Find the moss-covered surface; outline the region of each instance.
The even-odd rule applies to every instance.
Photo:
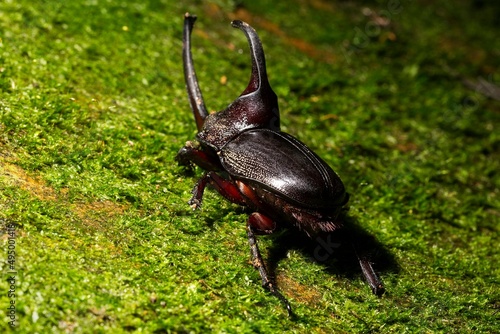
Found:
[[[70,332],[270,332],[486,333],[498,331],[500,300],[499,228],[500,104],[496,99],[500,83],[499,5],[485,0],[482,7],[469,1],[274,1],[256,0],[237,5],[235,1],[35,1],[19,0],[0,3],[0,221],[2,228],[0,259],[8,259],[9,234],[15,233],[15,262],[3,262],[0,285],[1,333],[12,329],[25,333]],[[207,190],[202,211],[193,212],[186,203],[197,175],[187,175],[172,161],[178,149],[196,133],[185,92],[181,60],[183,12],[189,11],[199,16],[193,35],[193,52],[205,100],[211,110],[221,110],[238,95],[246,85],[251,67],[244,34],[228,25],[231,19],[242,18],[256,27],[264,43],[271,83],[280,99],[283,129],[309,144],[341,175],[352,197],[348,218],[378,241],[382,255],[376,263],[388,291],[381,299],[372,294],[358,271],[343,266],[335,251],[328,264],[317,262],[308,250],[284,236],[259,238],[265,256],[278,243],[287,249],[275,266],[278,284],[295,309],[298,318],[290,320],[280,302],[260,287],[260,277],[250,264],[245,229],[247,212]],[[16,306],[16,328],[11,328],[6,311],[12,300]],[[10,270],[15,269],[15,297],[8,297]],[[386,265],[390,257],[398,265]]]

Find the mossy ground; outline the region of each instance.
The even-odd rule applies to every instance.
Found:
[[[2,262],[0,331],[14,330],[25,333],[77,332],[270,332],[492,333],[498,331],[500,300],[499,238],[500,103],[493,98],[500,83],[499,6],[493,1],[419,1],[263,1],[242,2],[224,1],[19,1],[0,3],[0,221],[5,232],[0,243],[1,259],[7,259],[9,236],[5,227],[15,225],[16,327],[11,329],[6,311],[9,304],[9,262]],[[199,16],[193,35],[193,52],[203,93],[210,110],[221,110],[245,88],[251,68],[245,36],[229,26],[230,19],[243,18],[257,29],[264,43],[271,83],[280,100],[283,129],[307,143],[341,175],[351,195],[349,218],[372,236],[397,265],[376,264],[388,291],[381,299],[373,296],[358,271],[345,268],[333,253],[330,265],[318,262],[299,245],[287,245],[287,237],[259,238],[264,255],[277,243],[290,247],[276,266],[278,284],[293,305],[298,318],[290,320],[280,302],[260,287],[260,277],[250,264],[245,229],[247,213],[208,190],[202,211],[193,212],[187,204],[196,176],[187,175],[172,161],[178,149],[196,134],[184,87],[181,58],[183,13],[188,11]]]

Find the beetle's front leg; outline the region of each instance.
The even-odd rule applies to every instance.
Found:
[[[246,204],[245,199],[238,188],[232,181],[226,179],[214,172],[209,172],[204,174],[202,178],[200,178],[194,187],[192,191],[192,197],[188,203],[195,209],[201,207],[203,194],[207,184],[209,184],[218,192],[227,199],[233,203],[244,206]]]
[[[200,145],[196,142],[188,141],[185,146],[180,149],[177,154],[175,158],[179,165],[184,166],[189,166],[193,163],[198,166],[205,170],[212,171],[221,170],[220,162],[216,155],[209,150],[200,149]]]
[[[247,224],[247,234],[251,252],[253,266],[258,270],[260,275],[262,279],[262,286],[266,288],[274,295],[279,298],[285,306],[289,315],[290,316],[294,316],[292,309],[288,301],[278,290],[270,279],[266,268],[258,247],[256,238],[250,220]]]

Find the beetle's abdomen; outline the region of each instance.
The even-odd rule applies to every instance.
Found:
[[[267,189],[295,202],[311,208],[326,209],[332,209],[332,206],[339,206],[344,204],[345,190],[343,183],[335,172],[320,158],[305,145],[293,137],[285,133],[261,129],[256,129],[243,132],[224,146],[219,153],[222,165],[229,174],[237,178],[257,182]]]

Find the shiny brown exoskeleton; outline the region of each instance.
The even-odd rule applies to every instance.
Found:
[[[233,21],[231,26],[241,29],[247,37],[251,50],[252,70],[249,84],[239,97],[224,110],[208,115],[195,73],[191,53],[191,33],[196,17],[186,13],[184,22],[183,49],[184,72],[190,103],[198,129],[196,142],[189,142],[178,152],[176,159],[180,165],[188,166],[193,163],[206,171],[194,187],[189,204],[194,208],[200,207],[205,187],[209,184],[224,197],[230,201],[252,210],[246,227],[254,266],[259,270],[263,286],[285,303],[289,314],[293,314],[290,305],[270,280],[256,242],[255,233],[270,234],[279,226],[294,227],[313,237],[322,232],[332,232],[342,226],[336,217],[348,201],[348,195],[340,178],[327,164],[304,144],[292,136],[280,131],[279,110],[276,96],[268,82],[263,48],[255,30],[243,21]],[[369,261],[363,257],[359,259],[362,270],[375,294],[383,293],[383,286],[374,271]]]

